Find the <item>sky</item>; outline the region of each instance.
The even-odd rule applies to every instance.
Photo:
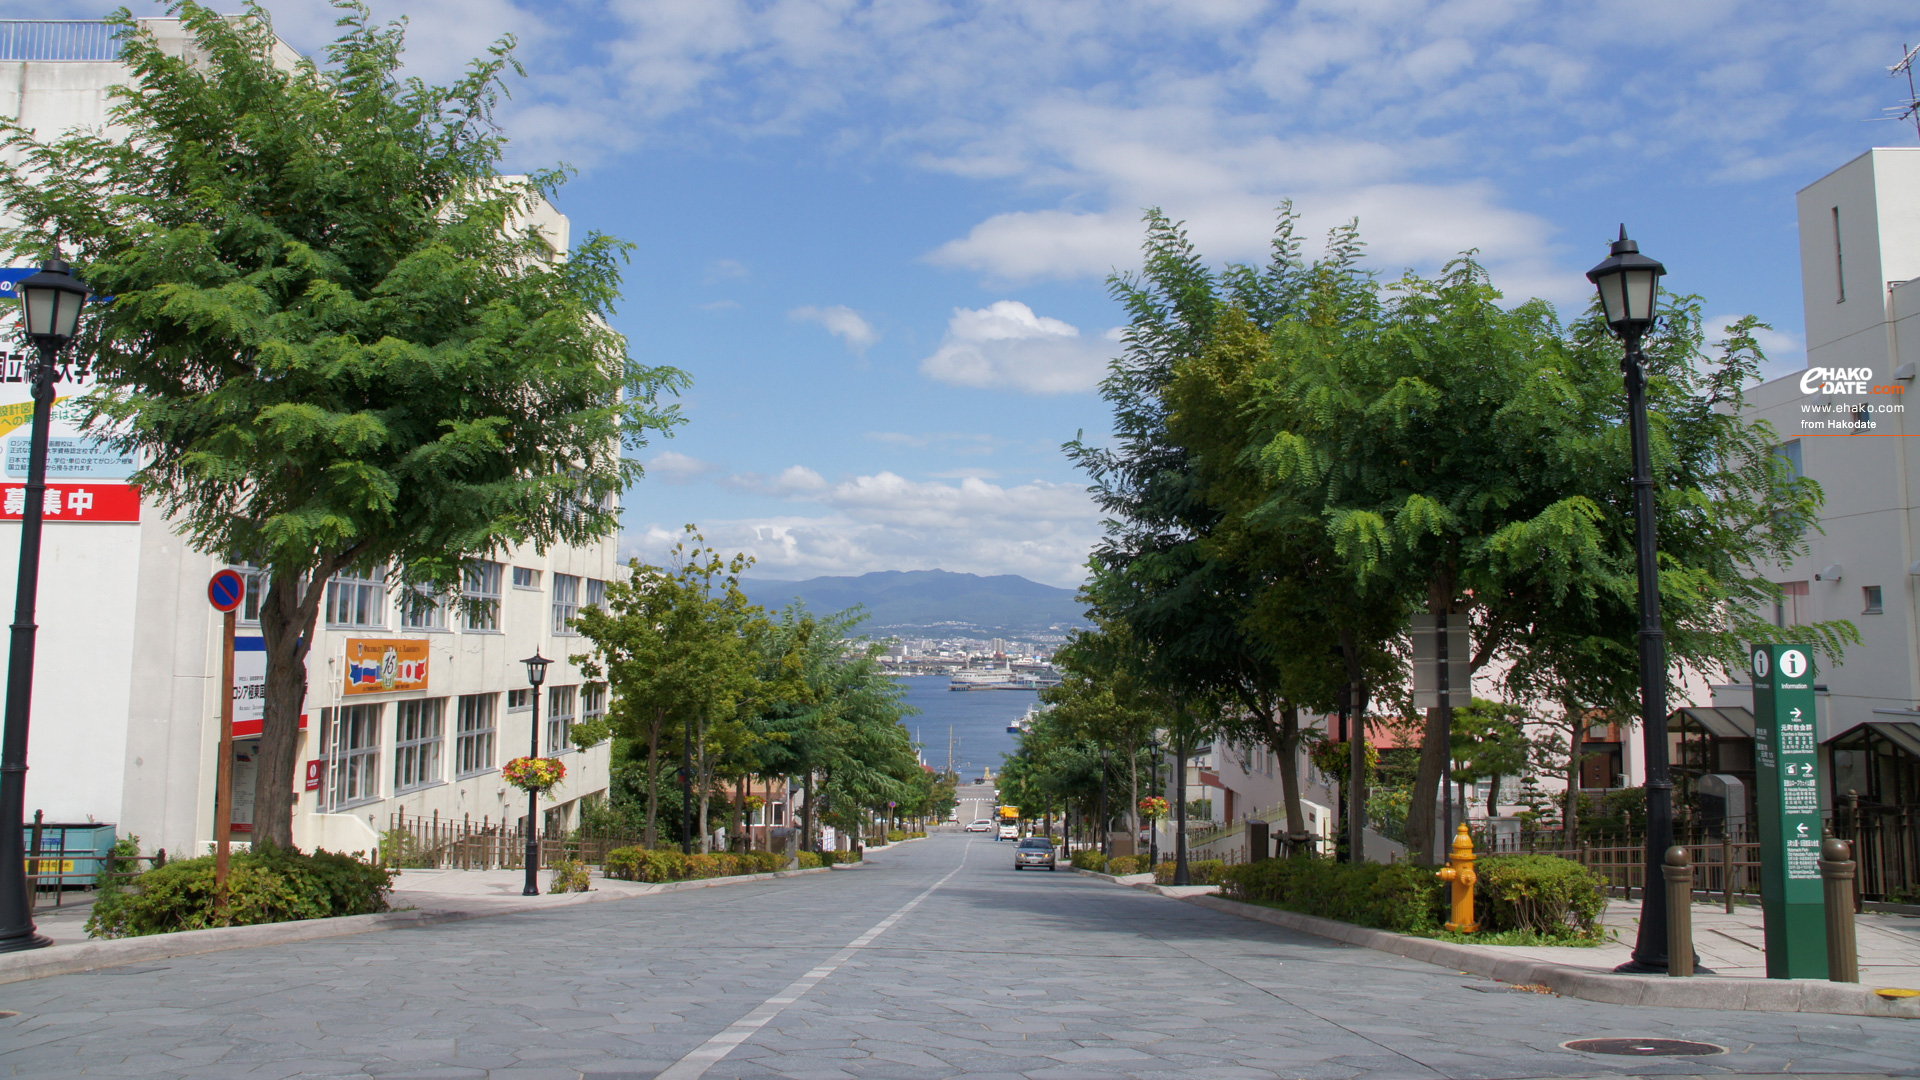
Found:
[[[1472,248],[1512,301],[1538,295],[1568,312],[1588,303],[1585,277],[1621,223],[1715,319],[1758,314],[1775,374],[1804,365],[1794,192],[1872,146],[1915,146],[1913,126],[1874,120],[1907,94],[1887,70],[1920,35],[1912,0],[1810,4],[1764,0],[1619,0],[1603,5],[1470,0],[1261,3],[1250,0],[888,0],[371,0],[376,18],[408,17],[411,71],[444,82],[506,34],[527,71],[500,110],[512,172],[565,163],[578,171],[555,199],[579,236],[603,231],[636,244],[616,322],[637,358],[687,370],[683,428],[639,452],[649,473],[626,497],[622,553],[658,559],[690,522],[718,547],[754,555],[756,576],[786,578],[930,567],[1078,585],[1101,521],[1060,444],[1109,430],[1097,385],[1124,321],[1107,278],[1137,268],[1144,207],[1181,219],[1211,263],[1260,260],[1283,199],[1298,207],[1313,237],[1355,216],[1375,271],[1432,270]],[[314,53],[335,33],[325,4],[267,4],[286,42]],[[31,18],[38,8],[0,0],[0,14]]]

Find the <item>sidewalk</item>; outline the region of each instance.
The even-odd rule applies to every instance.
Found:
[[[1693,939],[1700,963],[1717,977],[1764,979],[1766,975],[1762,910],[1758,905],[1736,904],[1733,914],[1726,914],[1722,904],[1695,903],[1692,907]],[[1920,988],[1920,916],[1867,912],[1856,915],[1856,936],[1862,986]],[[1477,946],[1504,956],[1530,959],[1594,971],[1610,971],[1629,959],[1638,932],[1640,901],[1611,899],[1602,920],[1617,940],[1597,948],[1561,947]]]

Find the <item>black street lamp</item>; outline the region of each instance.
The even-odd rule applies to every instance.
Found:
[[[539,896],[537,876],[540,862],[538,841],[537,790],[529,789],[529,802],[523,896]],[[543,684],[550,661],[537,651],[534,655],[524,660],[531,688],[532,710],[532,725],[529,757],[540,758],[539,745],[540,724],[539,719],[540,688]]]
[[[1099,848],[1103,856],[1111,856],[1108,804],[1109,749],[1103,745],[1100,750],[1100,764],[1101,768],[1099,806]]]
[[[1157,738],[1151,738],[1147,744],[1150,755],[1150,776],[1149,787],[1153,797],[1161,797],[1163,790],[1160,783],[1159,772],[1163,749]],[[1157,871],[1158,861],[1157,835],[1158,831],[1157,821],[1149,819],[1149,869]]]
[[[37,590],[43,520],[51,404],[55,396],[55,358],[75,337],[79,313],[90,292],[72,276],[69,265],[55,254],[39,271],[14,286],[21,299],[28,334],[37,354],[28,371],[33,403],[28,480],[24,492],[16,594],[16,613],[11,629],[4,735],[0,737],[0,953],[50,946],[50,939],[37,934],[31,915],[32,903],[25,866],[24,807],[35,647]]]
[[[1673,843],[1673,816],[1666,706],[1666,659],[1660,609],[1654,489],[1646,399],[1646,370],[1640,340],[1655,322],[1659,279],[1666,273],[1662,263],[1642,255],[1622,226],[1608,258],[1587,273],[1597,287],[1608,324],[1626,346],[1622,364],[1628,407],[1632,462],[1640,628],[1639,632],[1643,749],[1646,760],[1645,798],[1647,813],[1645,880],[1651,884],[1662,879],[1665,852]],[[1669,969],[1666,890],[1650,884],[1643,892],[1641,917],[1632,960],[1616,969],[1623,972],[1664,973]]]

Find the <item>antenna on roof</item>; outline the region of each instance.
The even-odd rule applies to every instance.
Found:
[[[1920,55],[1920,46],[1909,47],[1903,43],[1903,59],[1889,69],[1889,75],[1896,78],[1905,73],[1909,86],[1909,96],[1902,104],[1888,107],[1883,110],[1888,115],[1877,119],[1889,119],[1911,121],[1915,124],[1916,134],[1920,137],[1920,92],[1916,91],[1914,64],[1916,55]]]

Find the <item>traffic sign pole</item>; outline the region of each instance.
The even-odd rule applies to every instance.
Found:
[[[245,580],[230,568],[215,574],[209,582],[208,594],[211,605],[223,613],[223,633],[220,728],[215,797],[215,912],[223,924],[227,923],[233,791],[233,706],[235,675],[235,645],[237,610],[245,595]]]
[[[1768,978],[1827,979],[1823,884],[1818,865],[1821,841],[1820,778],[1816,775],[1817,745],[1812,649],[1805,645],[1762,645],[1753,647],[1751,659],[1754,682],[1757,799],[1766,962]]]

